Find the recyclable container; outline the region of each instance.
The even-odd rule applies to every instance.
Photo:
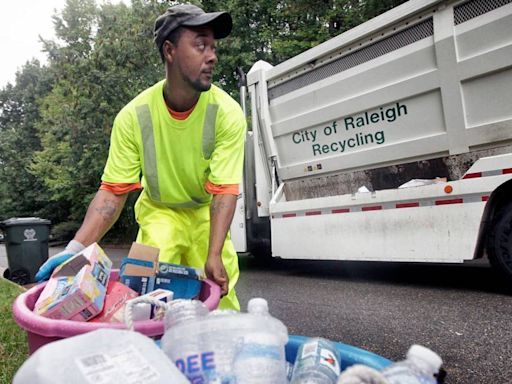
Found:
[[[23,285],[31,283],[35,281],[34,277],[40,267],[48,258],[48,244],[50,227],[51,221],[35,217],[29,217],[25,218],[13,218],[0,222],[0,227],[5,234],[5,242],[8,264],[8,269],[3,276],[18,284]]]
[[[84,333],[101,328],[114,328],[125,329],[126,325],[122,323],[82,322],[67,320],[59,320],[51,319],[37,315],[32,311],[36,302],[46,283],[42,283],[34,287],[17,297],[13,305],[13,316],[17,324],[27,332],[28,338],[29,353],[32,354],[40,347],[50,342]],[[199,298],[211,310],[216,308],[220,300],[220,287],[210,280],[207,279],[202,281],[202,286]],[[142,333],[149,337],[160,338],[164,332],[164,321],[159,321],[148,320],[135,322],[134,330]],[[119,270],[113,270],[109,278],[113,280],[118,280],[119,276]]]
[[[348,367],[355,364],[363,364],[375,369],[380,370],[386,367],[392,363],[392,361],[375,353],[353,346],[339,342],[334,342],[336,349],[339,353],[340,357],[340,367],[342,371]],[[309,338],[305,336],[293,335],[289,335],[288,342],[285,347],[286,360],[292,364],[294,364],[298,348]]]

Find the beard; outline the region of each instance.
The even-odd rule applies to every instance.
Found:
[[[206,83],[201,81],[200,78],[194,79],[194,80],[187,77],[186,80],[189,85],[196,91],[199,92],[203,92],[208,91],[211,87],[212,84],[211,81],[206,82]]]

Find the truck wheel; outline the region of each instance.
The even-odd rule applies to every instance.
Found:
[[[491,265],[510,280],[512,280],[512,203],[500,210],[494,219],[489,234],[488,232],[486,248],[488,257]]]

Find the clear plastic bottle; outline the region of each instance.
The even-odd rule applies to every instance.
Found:
[[[209,311],[205,304],[197,300],[192,300],[179,299],[169,302],[169,308],[166,312],[165,317],[165,328],[166,330],[174,326],[184,322],[200,319],[205,316],[209,313]]]
[[[437,380],[434,375],[438,373],[443,361],[438,354],[427,348],[420,345],[412,345],[408,351],[405,360],[395,363],[386,368],[382,372],[383,375],[390,384],[436,384]]]
[[[193,300],[175,300],[170,303],[170,307],[166,312],[164,320],[166,330],[161,340],[161,348],[164,352],[175,364],[178,368],[190,381],[198,375],[197,363],[205,359],[202,353],[202,346],[199,338],[192,334],[191,337],[176,339],[176,332],[180,333],[180,329],[186,326],[199,328],[202,321],[208,313],[208,309],[201,301]]]
[[[285,365],[286,374],[287,378],[287,383],[290,383],[292,378],[293,372],[293,364],[287,361]]]
[[[234,373],[238,384],[287,384],[286,367],[283,344],[280,335],[269,332],[256,331],[250,332],[243,336],[241,343],[234,362]],[[269,314],[267,301],[261,298],[253,298],[248,303],[248,313],[256,317],[263,317],[263,322],[275,320]]]
[[[192,383],[213,383],[217,384],[246,383],[285,384],[285,346],[288,336],[286,327],[278,320],[269,315],[262,315],[260,309],[255,309],[253,313],[241,313],[230,311],[215,311],[205,316],[200,315],[190,317],[184,321],[175,321],[176,317],[183,318],[172,314],[173,307],[166,313],[166,322],[167,328],[162,341],[162,348]],[[257,372],[250,382],[245,372],[249,370],[246,364],[239,380],[234,372],[241,367],[257,357],[253,354],[259,347],[259,364],[263,360],[274,363],[279,359],[279,368],[282,373],[282,380],[268,379],[267,371],[272,373],[273,367]]]
[[[291,384],[335,384],[340,374],[340,358],[334,343],[326,339],[320,338],[311,338],[301,345],[298,350],[293,370]]]

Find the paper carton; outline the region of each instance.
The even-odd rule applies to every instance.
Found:
[[[155,305],[148,303],[138,303],[133,305],[132,312],[132,317],[134,321],[148,320],[154,318],[156,315],[157,309]],[[154,291],[139,297],[144,298],[151,298],[162,301],[166,303],[170,302],[173,298],[173,293],[174,292],[162,289],[158,289]]]
[[[202,281],[205,277],[202,269],[167,263],[158,262],[158,248],[150,247],[141,244],[133,243],[127,258],[123,258],[120,281],[128,286],[142,295],[146,294],[160,288],[174,292],[174,299],[182,298],[185,299],[190,299],[198,297],[201,289]]]
[[[67,319],[79,321],[86,321],[100,313],[103,307],[112,264],[110,260],[98,244],[94,243],[56,268],[47,284],[41,293],[35,305],[34,311],[39,315],[55,319]]]
[[[124,307],[127,301],[128,301],[139,296],[138,293],[131,289],[127,286],[117,281],[109,281],[108,285],[103,309],[97,316],[90,320],[92,322],[124,322]]]
[[[203,270],[186,266],[166,263],[159,263],[159,268],[156,277],[154,286],[155,290],[159,288],[173,291],[175,299],[193,299],[198,297],[202,286],[202,281],[205,277]]]

